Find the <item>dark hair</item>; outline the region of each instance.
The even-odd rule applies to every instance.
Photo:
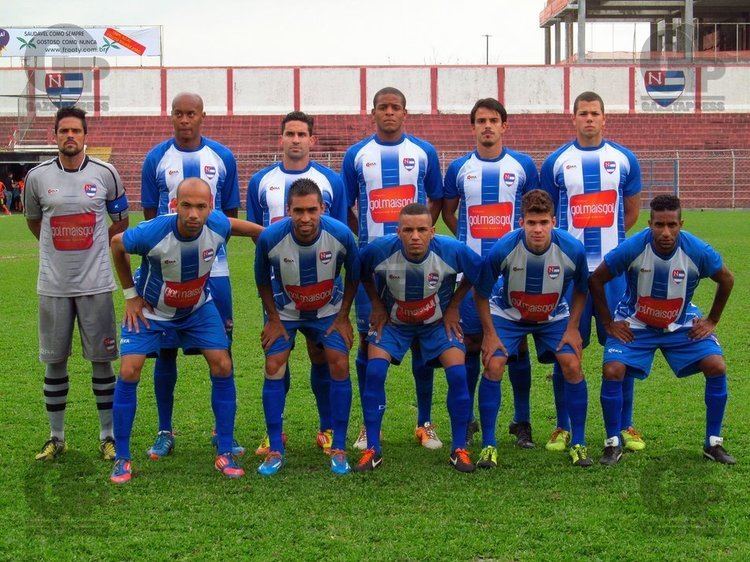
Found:
[[[546,191],[539,189],[535,189],[528,192],[523,196],[521,201],[522,215],[524,216],[529,213],[549,214],[554,216],[554,205],[552,199]]]
[[[404,109],[406,108],[406,98],[404,94],[398,89],[394,87],[384,87],[376,92],[373,98],[373,108],[377,107],[377,100],[381,95],[385,95],[390,94],[399,96]]]
[[[410,203],[401,209],[399,216],[408,216],[431,215],[428,207],[420,203]]]
[[[313,117],[308,115],[301,111],[294,111],[287,114],[283,119],[281,123],[281,133],[284,133],[285,126],[288,122],[293,121],[298,121],[303,122],[307,124],[309,134],[312,135],[313,133],[313,127],[314,121]]]
[[[474,125],[475,121],[475,116],[478,109],[482,108],[497,112],[500,116],[503,123],[507,122],[507,111],[503,105],[497,100],[493,98],[482,98],[477,101],[471,111],[470,116],[471,125]]]
[[[603,100],[600,95],[592,91],[585,91],[577,96],[574,100],[573,111],[574,116],[577,112],[578,106],[580,101],[587,102],[591,102],[598,101],[600,104],[602,113],[604,113],[605,109]]]
[[[316,195],[320,204],[323,204],[323,200],[321,191],[318,185],[313,180],[306,178],[301,178],[294,181],[290,187],[287,196],[287,205],[291,207],[291,201],[293,197],[301,197],[311,195]]]
[[[650,205],[651,213],[661,211],[677,211],[679,216],[681,216],[681,203],[679,197],[669,194],[663,194],[655,197],[651,200]]]
[[[59,123],[63,118],[73,117],[81,120],[84,134],[87,134],[86,112],[82,109],[72,106],[74,107],[64,107],[59,109],[55,115],[54,132],[57,133]]]

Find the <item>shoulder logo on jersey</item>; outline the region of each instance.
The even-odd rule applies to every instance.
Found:
[[[428,283],[429,288],[433,289],[438,285],[439,279],[439,274],[435,272],[430,272],[427,277]]]
[[[509,202],[497,203],[471,206],[468,210],[468,215],[469,227],[472,238],[476,239],[493,238],[499,238],[512,230],[513,203]]]
[[[165,258],[162,263],[165,265],[172,265],[177,263],[177,260],[173,259]]]
[[[606,228],[614,225],[616,213],[617,194],[617,190],[606,190],[600,192],[579,194],[575,195],[570,198],[569,206],[573,227],[580,229],[587,228]]]
[[[635,317],[647,325],[656,328],[664,329],[677,319],[682,308],[683,302],[683,298],[665,299],[660,299],[647,296],[639,296],[635,305]]]
[[[405,157],[402,162],[404,167],[407,171],[410,171],[414,169],[416,163],[414,158],[409,157]]]
[[[522,320],[530,322],[537,322],[546,321],[553,312],[557,306],[559,298],[559,293],[536,294],[532,294],[521,291],[511,291],[510,294],[511,305],[520,312]]]
[[[561,271],[561,267],[558,265],[549,265],[547,268],[547,273],[551,280],[552,279],[557,279],[559,276]]]
[[[604,168],[607,173],[612,174],[616,169],[616,163],[613,161],[605,161],[603,165]]]
[[[321,308],[330,302],[334,287],[334,279],[330,279],[317,283],[304,286],[285,285],[285,291],[294,303],[297,310],[302,311],[314,311]]]
[[[516,179],[516,175],[513,173],[509,172],[505,172],[503,176],[503,180],[505,184],[509,187],[512,186]]]
[[[96,196],[97,192],[97,188],[96,184],[92,184],[88,183],[83,186],[84,193],[90,198],[94,198]]]
[[[205,165],[204,168],[204,175],[205,175],[207,179],[211,180],[215,177],[216,173],[216,169],[214,166],[210,165]]]
[[[686,275],[685,271],[681,269],[674,269],[672,272],[672,279],[675,284],[681,284],[684,279],[685,279]]]
[[[56,216],[50,217],[50,225],[53,244],[54,248],[59,251],[77,251],[89,249],[93,243],[94,233],[96,221],[96,216],[94,212],[86,213]]]
[[[577,165],[575,164],[569,164],[565,165],[565,170],[577,169]]]
[[[273,185],[269,187],[269,191],[277,191],[281,189],[281,188],[282,187]]]
[[[211,248],[204,250],[202,253],[202,258],[204,262],[207,262],[212,260],[215,256],[215,250],[212,248]]]
[[[414,185],[401,185],[397,186],[381,188],[370,191],[369,196],[369,209],[372,219],[376,223],[398,222],[400,210],[414,201],[416,189]]]
[[[165,281],[164,300],[165,305],[176,308],[186,308],[194,306],[198,303],[203,293],[204,287],[210,273],[204,275],[192,280],[183,282]]]
[[[169,176],[171,176],[175,174],[179,173],[179,170],[169,170],[168,173]]]
[[[396,300],[396,319],[407,324],[420,324],[430,319],[434,316],[436,308],[436,295],[434,294],[426,298],[414,301],[406,301]]]
[[[284,257],[283,260],[284,263],[290,264],[295,263],[295,260],[292,258]]]
[[[51,195],[59,192],[60,190],[56,188],[52,188],[47,190],[48,195]]]
[[[366,168],[369,168],[376,165],[378,163],[374,162],[366,162],[365,165]]]
[[[327,264],[332,260],[332,252],[330,251],[321,251],[319,254],[319,258],[322,264]]]
[[[398,275],[394,274],[390,273],[392,274],[388,274],[388,279],[391,280],[400,280],[401,277]]]

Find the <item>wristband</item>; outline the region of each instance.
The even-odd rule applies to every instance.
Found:
[[[123,294],[125,299],[128,300],[137,297],[138,295],[137,291],[135,287],[129,287],[131,288],[123,289]]]

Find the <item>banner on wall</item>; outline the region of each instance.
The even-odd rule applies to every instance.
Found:
[[[83,27],[67,24],[61,24],[48,27],[32,27],[28,28],[4,27],[0,23],[0,57],[87,57],[161,56],[161,28],[157,26],[141,27]]]

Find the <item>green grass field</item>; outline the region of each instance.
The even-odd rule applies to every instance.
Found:
[[[512,414],[510,385],[503,382],[503,406],[499,422],[499,468],[467,475],[454,472],[447,464],[448,450],[426,451],[412,441],[416,415],[412,377],[405,367],[391,368],[387,385],[388,407],[384,424],[384,467],[375,473],[334,478],[322,453],[314,445],[317,420],[303,345],[292,355],[293,384],[287,403],[288,464],[276,478],[263,479],[255,473],[257,458],[245,456],[246,478],[228,482],[215,471],[209,433],[212,426],[207,370],[201,357],[180,357],[175,411],[176,447],[174,455],[155,464],[144,457],[157,429],[150,363],[144,371],[132,443],[136,479],[118,488],[107,481],[111,465],[97,458],[98,427],[88,364],[81,360],[78,341],[69,364],[71,379],[66,425],[69,452],[57,462],[44,464],[32,460],[48,432],[42,394],[43,367],[37,362],[36,245],[21,216],[0,218],[0,271],[2,275],[0,375],[0,559],[191,559],[244,558],[320,560],[325,559],[515,560],[536,559],[750,559],[750,533],[750,349],[748,345],[750,285],[747,245],[750,241],[749,212],[686,212],[686,228],[714,244],[736,276],[735,289],[718,330],[729,364],[730,396],[724,431],[727,449],[739,459],[733,468],[708,462],[700,456],[704,429],[703,378],[675,379],[660,356],[648,381],[636,383],[636,422],[649,444],[645,452],[627,455],[617,467],[572,468],[566,455],[547,453],[542,446],[555,422],[549,368],[533,365],[532,420],[538,447],[532,451],[515,449],[506,429]],[[253,449],[264,433],[261,399],[263,355],[259,342],[262,316],[252,277],[252,243],[236,238],[230,245],[236,328],[234,350],[239,402],[236,437]],[[597,461],[604,437],[599,400],[601,348],[593,344],[585,354],[585,371],[589,379],[589,444]],[[437,371],[433,418],[444,441],[449,441],[445,378]],[[709,308],[715,285],[705,280],[695,298],[704,310]],[[354,437],[362,416],[355,396],[349,442]],[[116,304],[119,314],[123,303],[118,290]]]

